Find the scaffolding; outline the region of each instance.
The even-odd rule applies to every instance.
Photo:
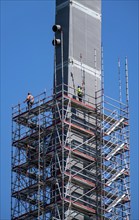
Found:
[[[103,94],[103,88],[95,93],[95,97],[85,94],[82,103],[75,94],[75,88],[72,88],[67,85],[59,85],[50,95],[45,92],[36,97],[33,107],[29,110],[22,103],[12,108],[12,180],[11,220],[21,220],[25,219],[34,220],[36,219],[41,220],[66,220],[75,219],[73,220],[102,219],[125,220],[130,219],[130,185],[129,136],[129,115],[128,98],[126,104],[115,100]],[[126,75],[126,87],[128,92],[128,75]]]

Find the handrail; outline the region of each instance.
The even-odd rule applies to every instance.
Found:
[[[43,92],[38,95],[34,96],[34,98],[35,102],[34,102],[33,106],[38,106],[39,102],[38,100],[40,100],[40,102],[47,100],[47,101],[50,100],[57,98],[57,96],[61,94],[62,90],[61,91],[62,85],[61,83],[60,85],[56,86],[55,91],[57,92],[55,93],[54,94],[54,89],[48,90],[50,91],[45,91]],[[24,103],[25,102],[20,102],[22,103],[19,103],[13,106],[12,109],[13,114],[11,115],[14,117],[18,111],[19,106],[20,104],[20,111],[23,112],[27,110],[27,108]],[[64,94],[72,95],[73,97],[74,93],[74,88],[65,84],[64,85]],[[90,101],[87,101],[87,98],[95,99],[94,97],[89,95],[90,94],[85,94],[86,98],[85,100],[83,101],[88,102]],[[71,91],[69,90],[73,90],[73,92]],[[77,99],[77,94],[76,97]]]

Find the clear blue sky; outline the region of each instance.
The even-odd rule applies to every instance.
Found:
[[[44,1],[30,0],[15,1],[9,0],[2,0],[1,3],[1,59],[1,114],[1,148],[0,152],[1,156],[0,171],[0,220],[10,220],[11,166],[11,107],[19,102],[22,102],[25,98],[28,91],[31,91],[35,96],[46,89],[49,90],[52,86],[53,74],[53,48],[51,44],[53,36],[51,29],[55,19],[55,0],[42,0]],[[138,210],[139,204],[139,177],[138,179],[139,173],[138,129],[138,111],[139,113],[138,104],[138,80],[139,68],[138,64],[139,54],[139,47],[138,43],[139,35],[138,22],[139,4],[138,0],[118,0],[114,1],[102,0],[102,40],[104,48],[104,62],[105,84],[105,90],[106,94],[115,98],[118,98],[118,93],[113,93],[116,88],[118,92],[118,85],[117,62],[119,56],[120,58],[123,71],[122,79],[124,79],[124,68],[125,56],[128,56],[129,70],[130,109],[130,125],[131,134],[130,138],[131,148],[131,196],[132,200],[131,205],[132,220],[139,220],[139,214]]]

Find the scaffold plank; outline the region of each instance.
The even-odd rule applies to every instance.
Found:
[[[21,165],[14,167],[13,167],[12,171],[24,176],[37,181],[38,179],[38,173],[37,175],[35,171],[30,171],[28,170],[35,167],[31,164],[32,165],[28,165],[28,163],[25,164],[27,165],[25,169],[23,164],[23,168]],[[41,176],[40,174],[40,179],[43,180],[42,174]],[[41,168],[42,170],[42,167]]]
[[[17,197],[19,194],[24,195],[28,195],[28,193],[32,193],[37,191],[38,189],[38,183],[34,183],[36,184],[29,185],[29,186],[17,191],[13,192],[12,195],[13,197]],[[40,185],[43,186],[44,186],[43,182],[40,182]]]
[[[118,197],[107,207],[106,211],[109,212],[110,212],[112,208],[116,206],[116,205],[122,201],[125,196],[125,194],[123,194],[123,195]]]
[[[13,217],[13,220],[25,220],[26,219],[33,220],[35,216],[37,219],[38,213],[38,209],[36,209],[31,211],[30,211],[16,217]]]
[[[93,131],[83,128],[82,127],[75,124],[69,122],[65,120],[64,123],[68,125],[74,130],[81,132],[87,135],[87,136],[91,136],[89,135],[94,136],[95,136],[95,133]]]
[[[16,197],[14,198],[19,199],[21,202],[21,200],[28,203],[32,205],[37,205],[38,202],[41,204],[43,204],[43,202],[42,201],[38,201],[37,199],[38,198],[35,199],[28,195],[22,194],[17,194],[18,195],[12,197]]]
[[[64,200],[69,203],[70,203],[72,207],[76,210],[78,210],[82,213],[91,215],[96,213],[96,210],[93,208],[86,206],[79,202],[75,201],[65,198]],[[92,204],[89,205],[92,206]]]
[[[95,188],[96,187],[95,183],[92,182],[84,178],[83,178],[76,174],[77,175],[73,175],[68,172],[63,173],[72,179],[70,180],[74,180],[75,183],[79,183],[81,186],[86,185],[86,186]]]
[[[32,168],[33,167],[31,163],[29,167],[29,163],[27,162],[25,162],[18,165],[16,165],[11,169],[15,172],[17,172],[19,170],[23,171],[21,170],[26,171],[27,171],[28,168]]]
[[[89,161],[95,162],[97,160],[95,158],[89,155],[79,151],[80,150],[75,150],[67,146],[64,147],[64,148],[70,151],[72,151],[70,152],[80,158],[82,158]]]
[[[94,113],[92,114],[96,113],[96,108],[94,108],[94,106],[90,104],[90,105],[86,103],[88,102],[84,102],[78,101],[78,100],[73,98],[69,96],[64,94],[64,98],[65,98],[71,101],[71,106],[73,106],[83,110],[85,110],[90,113]]]
[[[45,111],[47,111],[51,109],[54,105],[54,101],[52,98],[51,100],[44,102],[43,100],[43,103],[39,105],[39,101],[38,104],[36,107],[32,107],[29,111],[28,109],[22,112],[21,113],[22,109],[19,112],[18,110],[18,114],[13,117],[13,121],[20,123],[20,118],[29,119],[30,119],[35,116],[36,116],[41,113]]]
[[[38,162],[37,157],[35,161],[33,160],[21,163],[22,164],[17,165],[12,168],[13,171],[18,173],[19,171],[20,173],[23,172],[23,173],[27,172],[28,169],[34,168],[38,168]],[[45,165],[41,162],[40,170],[41,169],[43,169],[43,165]],[[46,164],[47,166],[47,161]]]
[[[19,139],[12,142],[14,143],[11,144],[15,145],[20,142],[21,143],[26,144],[30,144],[32,141],[37,140],[40,138],[41,138],[47,135],[55,128],[55,124],[53,124],[47,127],[44,127],[46,128],[40,130],[40,136],[39,134],[39,130],[37,131],[33,131],[26,135],[21,138],[19,136]],[[57,126],[60,122],[59,120],[57,123]]]
[[[55,181],[52,181],[56,178],[60,178],[58,177],[62,175],[62,174],[60,170],[59,169],[54,172],[56,172],[56,176],[52,175],[46,178],[45,181],[47,185],[50,184],[48,185],[52,184],[50,185],[55,184]]]

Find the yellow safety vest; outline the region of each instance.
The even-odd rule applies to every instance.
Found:
[[[79,88],[77,88],[77,91],[78,95],[82,95],[82,90]]]

